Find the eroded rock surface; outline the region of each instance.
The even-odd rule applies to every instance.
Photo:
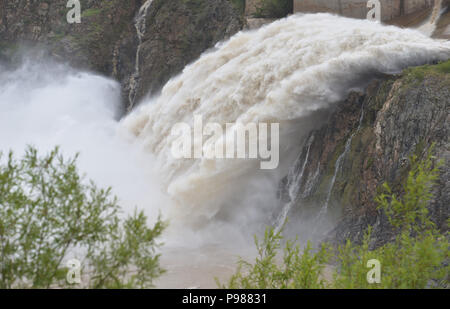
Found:
[[[409,69],[399,76],[393,76],[372,82],[364,93],[351,93],[322,129],[312,132],[314,139],[309,150],[309,158],[300,185],[300,195],[295,202],[291,215],[309,222],[314,221],[330,194],[327,216],[327,222],[337,222],[337,227],[325,236],[341,241],[347,239],[360,240],[368,225],[374,225],[374,236],[381,243],[394,238],[385,216],[378,210],[374,198],[383,182],[388,182],[396,192],[400,192],[410,167],[410,158],[413,154],[422,157],[434,142],[436,155],[443,162],[439,181],[435,189],[434,197],[429,206],[434,222],[442,229],[446,228],[445,223],[449,216],[450,194],[450,113],[450,82],[449,61],[443,64]],[[349,149],[342,158],[341,167],[336,170],[338,159],[345,151],[345,146],[349,143]],[[286,201],[286,184],[281,184],[280,196]],[[301,153],[307,153],[306,144]],[[305,156],[300,154],[300,160],[304,160]],[[333,175],[336,181],[332,185]],[[299,166],[305,163],[296,162]]]

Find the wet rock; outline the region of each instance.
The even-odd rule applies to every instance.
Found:
[[[298,217],[314,218],[323,204],[334,172],[336,161],[349,137],[353,135],[350,150],[343,160],[342,167],[336,176],[336,180],[331,193],[331,200],[327,215],[328,221],[334,222],[335,228],[327,233],[327,237],[340,242],[350,239],[356,241],[360,241],[368,225],[374,225],[374,236],[378,244],[391,240],[395,235],[390,227],[386,217],[378,210],[374,200],[379,188],[384,182],[388,182],[396,193],[400,193],[410,167],[409,159],[412,155],[423,156],[429,147],[434,143],[437,158],[445,161],[442,166],[439,180],[434,190],[434,196],[429,206],[432,219],[440,229],[448,229],[445,223],[449,216],[450,194],[450,142],[450,77],[448,63],[409,69],[399,76],[393,76],[374,81],[369,85],[364,94],[351,93],[346,101],[342,103],[329,122],[321,129],[314,132],[317,142],[312,144],[310,160],[307,165],[301,186],[316,177],[315,184],[307,195],[297,201],[295,208]],[[361,127],[357,132],[360,112],[364,111]],[[316,170],[321,170],[318,177],[314,175]]]
[[[208,0],[194,1],[172,0],[154,0],[148,11],[146,18],[146,29],[140,53],[140,64],[141,78],[136,92],[137,101],[149,92],[153,94],[157,93],[170,78],[181,72],[186,65],[195,60],[206,50],[213,47],[218,42],[228,38],[243,28],[243,18],[228,0]],[[128,90],[129,80],[124,79],[124,89]]]
[[[67,9],[67,0],[46,1],[10,0],[0,0],[0,58],[12,62],[17,61],[19,46],[26,46],[25,50],[37,47],[47,51],[47,55],[81,69],[88,69],[114,78],[122,83],[124,102],[124,108],[130,108],[128,100],[130,78],[135,70],[136,56],[138,41],[135,26],[135,18],[143,2],[142,0],[81,0],[81,24],[69,24],[66,19]],[[242,28],[243,20],[240,12],[227,0],[202,0],[196,1],[174,0],[154,0],[146,19],[147,34],[143,39],[141,60],[139,64],[142,69],[137,91],[137,101],[150,91],[155,94],[173,75],[180,73],[184,66],[199,57],[201,53],[212,47],[219,41],[231,36]]]

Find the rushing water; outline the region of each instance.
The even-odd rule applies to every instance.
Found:
[[[317,118],[317,111],[330,108],[345,97],[350,88],[361,87],[375,74],[397,72],[406,67],[449,57],[449,43],[433,40],[417,31],[382,25],[368,21],[343,18],[326,14],[296,15],[275,22],[256,31],[238,33],[228,41],[221,44],[184,69],[183,73],[169,81],[164,87],[160,96],[145,103],[123,121],[123,126],[136,136],[136,141],[157,157],[158,166],[168,193],[178,205],[177,212],[184,219],[197,217],[201,221],[212,217],[229,207],[240,216],[246,205],[229,198],[237,195],[235,189],[243,196],[242,190],[253,176],[260,178],[264,175],[275,175],[267,188],[260,188],[261,192],[274,194],[279,180],[284,174],[276,175],[277,171],[263,173],[255,160],[174,159],[171,155],[171,145],[178,138],[170,133],[175,124],[181,122],[193,125],[194,115],[201,115],[204,122],[214,122],[223,126],[227,123],[280,123],[280,159],[285,164],[290,145],[297,144],[299,137],[306,135],[314,125],[320,124],[324,119]],[[205,144],[212,139],[227,139],[214,136],[206,139]],[[280,169],[285,167],[282,163]]]

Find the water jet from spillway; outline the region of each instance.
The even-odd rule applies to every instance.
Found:
[[[431,39],[415,30],[402,29],[362,20],[351,19],[325,14],[292,15],[255,31],[241,32],[202,55],[197,61],[186,67],[182,73],[168,82],[159,97],[149,100],[123,121],[124,128],[136,136],[136,141],[157,157],[159,169],[168,193],[177,204],[174,215],[182,218],[183,222],[192,219],[203,222],[224,212],[238,220],[247,215],[253,216],[258,210],[245,214],[244,208],[266,209],[274,206],[270,196],[275,196],[278,181],[285,175],[292,160],[292,152],[313,127],[321,124],[326,119],[317,113],[332,108],[345,97],[351,88],[362,87],[377,74],[398,72],[407,67],[450,58],[450,43]],[[241,160],[175,159],[169,154],[174,137],[170,133],[174,124],[181,122],[192,125],[195,115],[201,115],[205,122],[218,123],[225,127],[225,123],[280,123],[280,169],[266,173],[259,172],[256,160]],[[266,201],[253,201],[246,196],[255,196],[255,192],[245,188],[249,182],[257,183],[261,178],[261,185],[257,192],[267,197]]]

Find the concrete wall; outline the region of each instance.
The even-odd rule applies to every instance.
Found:
[[[360,18],[366,18],[369,10],[367,7],[368,0],[294,0],[294,12],[327,12],[339,14],[347,17]],[[381,13],[383,21],[389,21],[396,17],[418,12],[419,11],[431,7],[434,0],[380,0],[382,13]]]

